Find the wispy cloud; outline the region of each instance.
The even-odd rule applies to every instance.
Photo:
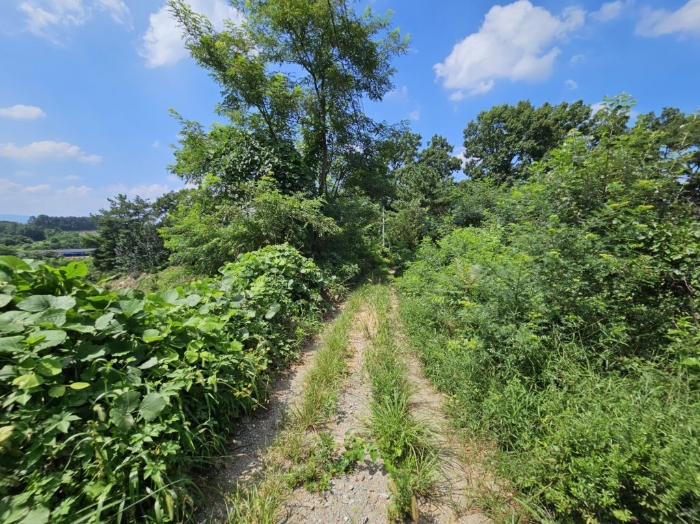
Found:
[[[47,38],[57,43],[61,41],[61,29],[83,26],[91,19],[95,10],[106,11],[115,22],[124,25],[128,24],[131,12],[123,0],[25,0],[19,4],[18,9],[25,14],[26,29],[35,35]]]
[[[621,0],[603,3],[599,10],[593,12],[589,15],[595,20],[601,22],[606,22],[611,21],[621,16],[625,9],[630,4],[629,0],[625,1]]]
[[[567,79],[564,83],[567,88],[571,90],[574,90],[578,88],[578,83],[571,79]]]
[[[679,34],[689,36],[700,36],[700,0],[690,0],[676,11],[670,11],[663,9],[658,10],[646,9],[643,13],[642,17],[636,28],[636,34],[643,36],[652,37],[674,34]]]
[[[28,120],[46,117],[46,113],[40,108],[35,106],[23,105],[20,104],[5,108],[0,108],[0,117],[3,117],[17,119],[26,119]]]
[[[87,155],[79,146],[71,144],[67,142],[45,141],[38,141],[24,146],[18,146],[13,143],[0,143],[0,157],[8,158],[27,161],[35,161],[51,159],[67,159],[74,158],[81,162],[88,163],[98,163],[103,159],[98,155]]]

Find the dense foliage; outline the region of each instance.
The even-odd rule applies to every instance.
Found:
[[[700,226],[694,190],[687,173],[696,151],[680,139],[667,150],[659,147],[660,131],[650,124],[650,117],[641,117],[633,130],[594,137],[573,133],[542,162],[533,164],[526,181],[493,197],[483,226],[454,230],[436,245],[426,241],[399,285],[405,296],[404,316],[436,382],[453,396],[460,422],[478,434],[495,441],[504,453],[503,471],[540,511],[538,518],[566,522],[696,522],[700,517],[700,395],[700,362],[697,288],[700,276]],[[601,116],[603,127],[614,107]]]
[[[205,278],[169,291],[105,290],[90,283],[85,264],[56,267],[9,256],[0,259],[0,522],[28,524],[111,521],[175,522],[185,517],[195,500],[189,475],[221,452],[239,417],[263,399],[269,368],[288,359],[303,336],[303,324],[323,310],[322,293],[335,297],[342,284],[390,262],[401,274],[402,316],[433,380],[450,395],[456,420],[478,438],[493,442],[502,473],[534,518],[547,522],[644,522],[687,523],[700,521],[700,302],[700,118],[672,108],[638,117],[630,127],[632,101],[626,94],[607,101],[599,112],[582,101],[535,107],[528,101],[496,106],[466,125],[461,156],[437,133],[426,144],[404,124],[375,122],[362,111],[363,100],[379,101],[392,88],[393,58],[407,51],[408,40],[370,9],[359,15],[346,0],[231,0],[242,19],[219,30],[182,0],[167,1],[193,57],[221,87],[222,99],[215,109],[224,122],[207,127],[176,114],[182,128],[170,170],[189,186],[152,201],[118,195],[93,218],[37,216],[25,225],[0,222],[0,255],[81,242],[94,247],[96,271],[134,275],[148,273],[143,289],[159,288],[159,282],[186,282],[193,273]],[[404,508],[418,490],[407,475],[396,483]],[[97,234],[80,236],[75,231],[97,226]],[[397,413],[408,413],[407,395],[398,407]],[[380,409],[374,423],[390,421]],[[381,353],[376,370],[391,361]],[[468,178],[454,179],[460,167]]]
[[[324,308],[322,275],[316,266],[289,246],[280,245],[245,254],[222,268],[220,278],[195,282],[188,287],[148,294],[132,290],[109,292],[84,282],[87,268],[74,262],[60,269],[11,257],[0,257],[0,396],[4,400],[0,420],[0,522],[70,523],[106,521],[178,522],[194,499],[189,473],[225,451],[226,436],[236,430],[236,418],[264,398],[269,366],[288,360],[301,340],[301,321],[314,318]]]

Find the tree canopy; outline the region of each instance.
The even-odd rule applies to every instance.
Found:
[[[197,62],[207,69],[224,90],[220,111],[230,117],[233,123],[256,134],[263,134],[273,141],[286,141],[297,145],[305,163],[315,174],[316,193],[325,197],[343,157],[354,156],[376,133],[379,127],[361,111],[363,99],[379,100],[392,88],[393,58],[407,50],[407,39],[401,37],[399,29],[390,30],[390,17],[375,15],[369,7],[359,16],[345,0],[304,1],[300,0],[232,1],[244,19],[238,26],[229,23],[225,31],[216,31],[206,18],[193,12],[183,0],[170,0],[169,5],[184,30],[188,48]]]
[[[536,109],[529,101],[522,101],[515,105],[503,104],[479,113],[476,120],[468,123],[464,131],[464,154],[466,161],[464,171],[473,181],[488,178],[499,183],[511,183],[527,176],[526,168],[534,162],[544,159],[545,155],[563,142],[568,132],[575,129],[585,134],[591,131],[595,120],[590,106],[581,101],[570,104],[565,102],[557,105],[546,103]]]

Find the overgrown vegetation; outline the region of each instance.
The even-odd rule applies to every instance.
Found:
[[[324,309],[322,274],[315,265],[291,247],[282,245],[248,253],[222,268],[220,278],[194,282],[187,287],[150,294],[129,290],[113,293],[83,282],[87,267],[74,263],[59,269],[10,257],[0,257],[0,395],[4,400],[0,421],[0,519],[4,522],[90,522],[103,520],[157,522],[182,520],[193,505],[196,492],[187,474],[225,451],[226,436],[235,430],[237,417],[264,400],[270,368],[289,359],[303,338],[303,322],[314,320]]]
[[[393,59],[408,51],[408,39],[370,8],[360,15],[345,0],[231,0],[242,19],[220,31],[181,0],[168,0],[192,56],[222,88],[217,112],[223,122],[208,127],[175,114],[182,127],[170,171],[189,185],[152,202],[119,194],[96,217],[33,217],[28,225],[0,222],[0,254],[47,257],[52,248],[90,246],[97,248],[92,263],[55,267],[33,260],[0,255],[0,521],[14,523],[125,521],[174,522],[188,518],[197,496],[187,474],[221,453],[238,417],[263,401],[270,369],[289,360],[326,305],[372,270],[391,264],[399,270],[403,319],[436,384],[450,395],[456,422],[498,450],[501,472],[523,495],[522,503],[539,521],[688,523],[700,521],[700,327],[698,295],[700,262],[700,117],[669,108],[630,120],[633,101],[626,95],[607,100],[600,112],[581,101],[534,107],[528,100],[483,111],[464,130],[464,165],[445,138],[436,133],[426,144],[407,125],[374,121],[362,112],[363,100],[379,101],[392,89]],[[343,373],[348,327],[361,299],[373,302],[379,321],[367,367],[372,377],[372,429],[395,485],[392,518],[412,514],[412,500],[429,489],[434,456],[426,431],[407,411],[411,392],[392,332],[385,289],[357,293],[326,339],[303,399],[278,447],[270,476],[234,495],[233,520],[272,523],[281,500],[292,484],[323,489],[331,475],[350,467],[367,445],[358,436],[339,454],[326,434],[309,431],[329,417]],[[90,282],[117,275],[140,289],[107,290]],[[455,181],[460,166],[468,178]]]
[[[527,171],[527,180],[502,191],[487,210],[482,226],[454,230],[437,244],[425,241],[399,285],[404,297],[403,316],[435,382],[452,396],[459,423],[501,447],[503,473],[516,481],[539,520],[563,522],[694,522],[700,518],[700,459],[697,444],[700,427],[697,333],[698,240],[700,236],[696,191],[698,122],[683,117],[686,127],[670,142],[668,127],[660,131],[653,116],[640,117],[632,130],[622,132],[613,125],[630,112],[627,99],[611,100],[600,118],[598,137],[574,133]]]

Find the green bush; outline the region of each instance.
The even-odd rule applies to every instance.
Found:
[[[222,268],[222,278],[195,282],[189,286],[147,295],[135,290],[109,292],[84,282],[88,267],[74,262],[60,269],[11,257],[0,257],[0,393],[3,403],[0,419],[0,522],[70,523],[105,521],[173,522],[182,520],[194,503],[188,472],[225,451],[226,436],[236,429],[236,419],[264,399],[270,366],[287,359],[299,341],[300,321],[317,315],[323,310],[323,280],[318,269],[289,246],[269,246]]]
[[[657,158],[650,153],[648,130],[640,126],[629,134],[597,141],[574,134],[543,163],[534,165],[528,179],[500,195],[481,227],[454,230],[437,244],[425,241],[398,285],[403,297],[402,314],[415,345],[421,349],[430,377],[451,396],[457,420],[476,434],[498,444],[503,474],[513,480],[540,518],[564,522],[696,522],[700,517],[700,416],[697,288],[700,283],[700,226],[696,202],[675,167],[683,165],[684,152]]]

